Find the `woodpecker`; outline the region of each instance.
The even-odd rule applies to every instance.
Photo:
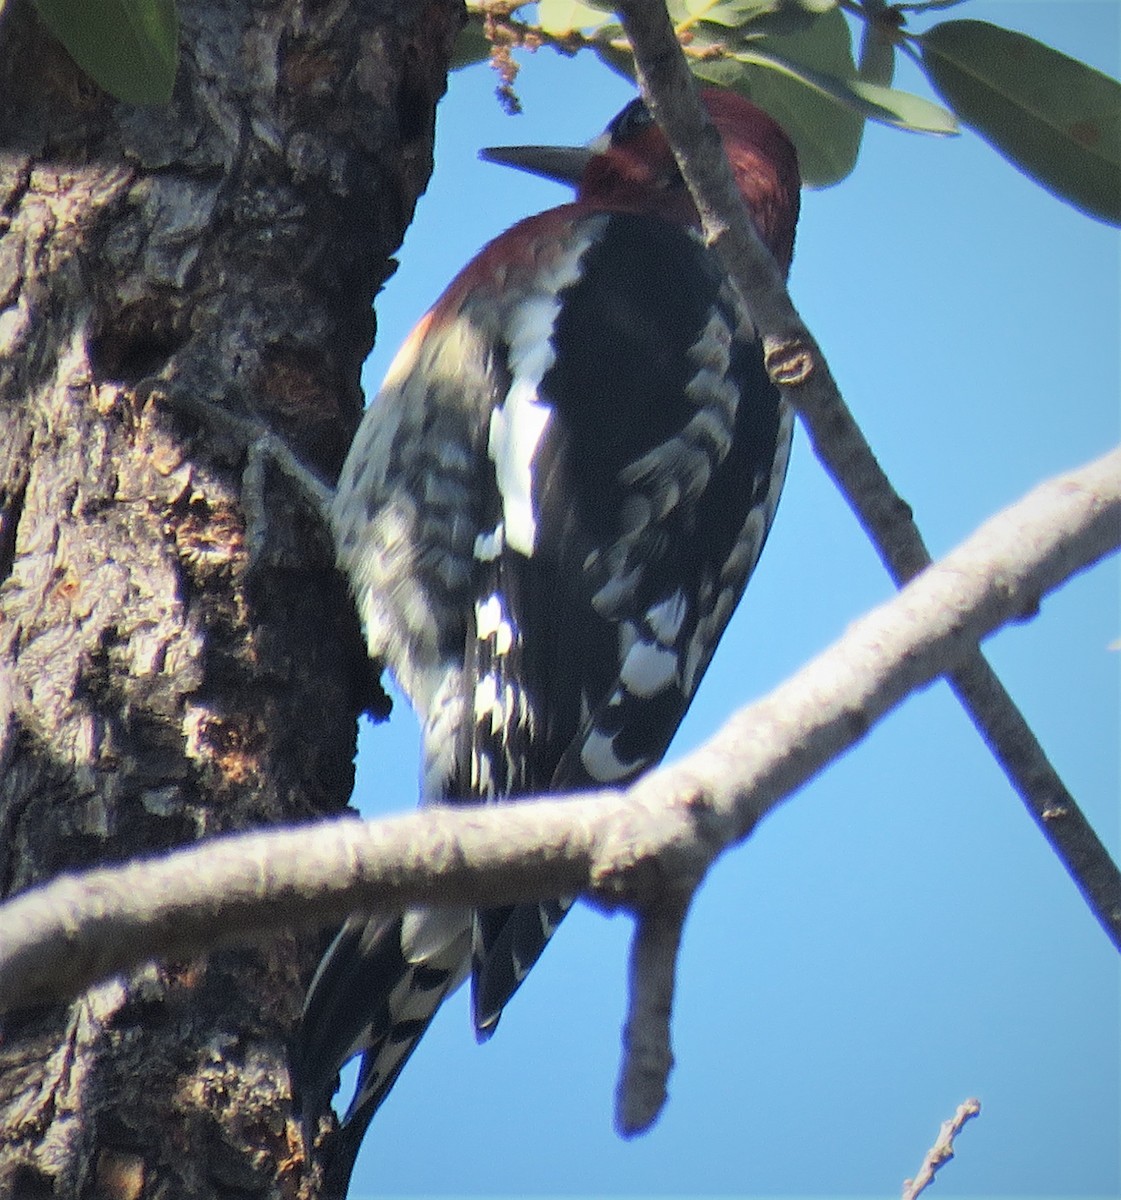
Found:
[[[662,759],[762,551],[786,473],[792,412],[768,377],[753,318],[702,237],[697,213],[662,132],[637,98],[586,148],[526,147],[484,151],[484,156],[574,185],[575,200],[524,220],[493,241],[457,276],[403,345],[363,420],[341,473],[331,515],[339,565],[349,578],[371,656],[389,668],[417,713],[423,729],[422,803],[491,803],[522,795],[624,785]],[[293,1055],[293,1075],[306,1118],[326,1110],[342,1063],[361,1053],[361,1070],[335,1153],[349,1170],[367,1125],[444,998],[470,975],[475,1030],[484,1040],[573,900],[474,911],[444,908],[354,915],[343,926],[312,982]],[[709,88],[701,92],[758,229],[785,275],[792,256],[800,183],[794,148],[772,118],[734,93]]]

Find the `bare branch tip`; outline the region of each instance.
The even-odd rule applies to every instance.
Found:
[[[914,1200],[932,1184],[938,1171],[954,1157],[954,1140],[967,1121],[981,1113],[981,1102],[975,1098],[969,1098],[960,1104],[952,1117],[942,1123],[937,1139],[927,1152],[916,1178],[903,1181],[902,1200]]]
[[[616,1100],[616,1127],[621,1136],[628,1138],[644,1132],[652,1126],[662,1111],[668,1097],[667,1082],[674,1063],[670,1028],[677,956],[688,899],[684,897],[639,914],[632,942],[629,979],[630,999],[627,1021],[623,1031],[623,1054]]]

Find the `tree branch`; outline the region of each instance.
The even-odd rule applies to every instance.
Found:
[[[644,95],[669,140],[702,219],[705,232],[747,302],[768,347],[768,368],[801,416],[816,455],[849,503],[896,585],[902,586],[932,561],[905,501],[896,493],[843,400],[822,353],[793,306],[776,265],[754,229],[720,148],[719,138],[697,98],[695,86],[662,0],[619,0],[618,9],[633,50]],[[1121,873],[1058,775],[1020,711],[978,649],[964,655],[950,676],[952,689],[1114,945],[1121,951]]]
[[[629,1009],[623,1032],[623,1057],[617,1090],[615,1123],[620,1134],[627,1137],[643,1132],[654,1123],[666,1101],[668,1077],[673,1065],[670,1030],[678,953],[689,897],[674,897],[640,914],[632,941],[628,989]]]
[[[937,1172],[954,1157],[954,1141],[968,1120],[980,1115],[981,1105],[977,1099],[968,1099],[959,1106],[952,1118],[942,1123],[938,1137],[926,1154],[916,1178],[905,1180],[901,1196],[903,1200],[915,1200],[932,1183]]]
[[[0,1012],[70,995],[100,979],[149,958],[191,954],[214,945],[268,935],[295,924],[328,924],[359,908],[397,908],[416,903],[498,904],[589,891],[606,903],[648,910],[670,895],[688,895],[720,852],[748,834],[758,819],[866,733],[889,709],[961,660],[984,635],[1035,610],[1041,597],[1121,544],[1121,449],[1045,484],[985,524],[962,545],[852,627],[840,640],[761,701],[742,709],[704,746],[675,765],[650,773],[626,791],[494,806],[432,808],[371,824],[344,819],[316,827],[223,838],[155,860],[59,878],[0,906]],[[668,945],[665,927],[640,928],[635,963],[646,961],[647,946]],[[668,1004],[669,987],[655,972],[653,991],[634,1005],[661,1012]]]

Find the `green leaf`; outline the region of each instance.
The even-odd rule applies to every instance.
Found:
[[[577,30],[588,30],[595,29],[607,23],[611,16],[610,10],[602,10],[575,0],[539,0],[537,20],[540,27],[547,33],[558,36]]]
[[[116,99],[136,104],[162,104],[170,100],[176,75],[178,46],[178,20],[174,0],[33,0],[43,20],[82,69]]]
[[[1020,169],[1056,195],[1089,214],[1114,224],[1121,224],[1121,83],[1024,35],[979,21],[961,20],[938,24],[918,38],[924,67],[935,88],[963,120]]]
[[[849,27],[842,13],[835,7],[815,19],[806,29],[784,35],[776,35],[724,45],[734,53],[743,53],[741,60],[702,60],[692,64],[695,74],[718,85],[733,87],[768,111],[783,127],[796,145],[803,180],[810,186],[828,186],[846,177],[855,165],[863,128],[863,117],[789,73],[774,69],[774,59],[835,78],[852,78],[855,74]],[[749,63],[749,53],[759,56]]]
[[[958,133],[957,124],[952,114],[940,105],[915,95],[864,81],[858,78],[842,79],[795,63],[761,48],[737,52],[737,57],[771,66],[867,118],[910,130],[944,135]]]
[[[748,36],[783,35],[804,31],[809,28],[817,17],[837,6],[839,0],[668,0],[669,10],[676,26],[684,25],[690,28],[700,23],[736,30],[741,38]]]
[[[742,28],[741,32],[748,36],[781,36],[803,32],[811,28],[818,17],[837,7],[837,0],[779,0],[752,17]]]
[[[873,8],[871,18],[865,19],[861,40],[858,69],[858,78],[866,82],[886,87],[890,86],[894,77],[895,55],[895,44],[884,24],[884,17],[875,15],[883,11],[882,0],[879,8]]]
[[[488,60],[491,52],[491,44],[483,32],[483,24],[481,18],[472,16],[461,30],[454,45],[449,66],[450,70],[458,70],[478,62]]]
[[[692,0],[684,5],[687,18],[692,21],[701,21],[729,28],[740,29],[762,15],[773,13],[781,6],[782,0]]]
[[[594,49],[595,55],[607,66],[619,75],[633,83],[637,82],[636,71],[633,56],[629,50],[620,49],[606,41],[597,40]]]

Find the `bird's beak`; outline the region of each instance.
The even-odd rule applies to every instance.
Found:
[[[506,165],[574,187],[578,185],[590,160],[595,156],[595,150],[590,147],[536,146],[487,147],[479,152],[481,158],[487,161]]]

